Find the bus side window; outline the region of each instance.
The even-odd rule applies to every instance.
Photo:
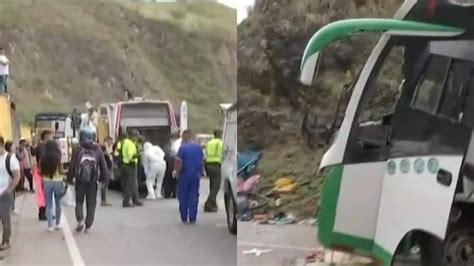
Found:
[[[465,95],[465,102],[463,110],[462,121],[462,123],[466,124],[469,126],[474,127],[474,68],[471,68],[469,75],[468,81],[466,82]]]
[[[414,108],[429,113],[434,114],[437,112],[439,104],[441,99],[444,86],[444,82],[448,73],[450,63],[450,59],[448,57],[433,55],[429,60],[428,64],[425,69],[416,86],[415,93],[411,105]]]
[[[459,122],[461,121],[463,115],[463,111],[466,101],[466,95],[468,92],[469,83],[471,75],[472,69],[472,63],[465,61],[457,60],[453,60],[446,82],[446,84],[440,104],[437,112],[439,115],[447,117]]]

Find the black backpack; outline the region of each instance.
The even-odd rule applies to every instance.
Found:
[[[13,178],[13,174],[11,170],[11,160],[12,154],[10,153],[8,153],[6,157],[6,159],[5,163],[6,169],[10,177]]]
[[[76,174],[76,180],[80,182],[89,182],[95,180],[96,180],[98,173],[98,162],[96,156],[95,151],[90,149],[81,148],[80,152],[79,153],[79,157],[77,169]]]

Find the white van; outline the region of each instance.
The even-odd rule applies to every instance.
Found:
[[[223,137],[223,158],[221,168],[221,174],[223,181],[223,188],[224,194],[228,228],[231,233],[235,235],[237,232],[237,224],[236,211],[237,207],[236,200],[237,196],[236,192],[237,174],[237,104],[235,103],[225,110],[225,117]]]

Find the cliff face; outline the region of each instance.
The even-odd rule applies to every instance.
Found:
[[[309,214],[313,212],[317,201],[321,180],[314,177],[323,149],[309,149],[300,132],[302,119],[307,109],[311,115],[322,117],[326,125],[332,121],[340,92],[344,84],[352,80],[366,59],[378,36],[360,36],[343,39],[325,48],[323,55],[323,65],[316,85],[312,87],[305,87],[298,82],[301,58],[307,41],[321,27],[335,20],[365,17],[392,17],[396,10],[403,1],[363,0],[352,1],[340,0],[256,0],[254,9],[249,13],[249,17],[239,25],[238,32],[239,147],[243,149],[249,146],[262,147],[265,155],[260,168],[265,179],[262,186],[263,191],[276,178],[287,175],[293,176],[307,185],[298,190],[288,202],[279,207],[281,209],[306,206],[311,205],[304,213]]]
[[[209,131],[216,127],[219,120],[218,103],[232,101],[236,96],[236,66],[237,62],[235,29],[236,11],[216,3],[185,4],[131,3],[48,3],[38,0],[33,3],[5,4],[0,5],[0,44],[6,47],[11,63],[11,73],[10,86],[12,95],[17,103],[17,108],[23,120],[31,120],[35,112],[52,110],[71,111],[73,105],[83,105],[87,100],[95,104],[123,99],[126,88],[138,96],[145,95],[149,98],[170,99],[179,109],[179,102],[185,100],[189,102],[190,124],[196,130]]]

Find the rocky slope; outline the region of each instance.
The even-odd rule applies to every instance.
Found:
[[[256,0],[255,6],[246,20],[238,26],[238,79],[239,101],[239,148],[244,149],[250,146],[263,148],[264,156],[260,169],[263,174],[262,191],[268,190],[275,179],[284,176],[291,176],[301,183],[296,192],[282,198],[280,206],[276,209],[299,213],[303,216],[313,215],[317,205],[321,180],[315,176],[318,163],[324,148],[310,149],[303,139],[300,132],[303,115],[307,109],[310,114],[328,118],[324,123],[329,124],[336,109],[338,95],[344,84],[352,80],[363,63],[378,36],[352,37],[336,42],[325,49],[323,63],[318,82],[314,87],[305,87],[298,82],[300,60],[307,41],[320,27],[332,21],[346,18],[367,17],[391,17],[402,1],[374,0],[347,1],[343,0]]]
[[[31,121],[34,112],[55,110],[70,111],[74,105],[82,105],[88,100],[94,104],[122,99],[126,88],[138,96],[145,95],[149,98],[169,99],[179,108],[179,101],[184,100],[189,101],[190,124],[195,130],[208,132],[218,125],[218,103],[232,101],[236,96],[236,11],[218,3],[198,3],[184,4],[162,3],[92,3],[88,1],[70,3],[66,1],[61,4],[38,0],[30,2],[0,3],[0,45],[4,46],[11,61],[11,75],[10,86],[12,95],[17,103],[17,109],[23,119]]]

